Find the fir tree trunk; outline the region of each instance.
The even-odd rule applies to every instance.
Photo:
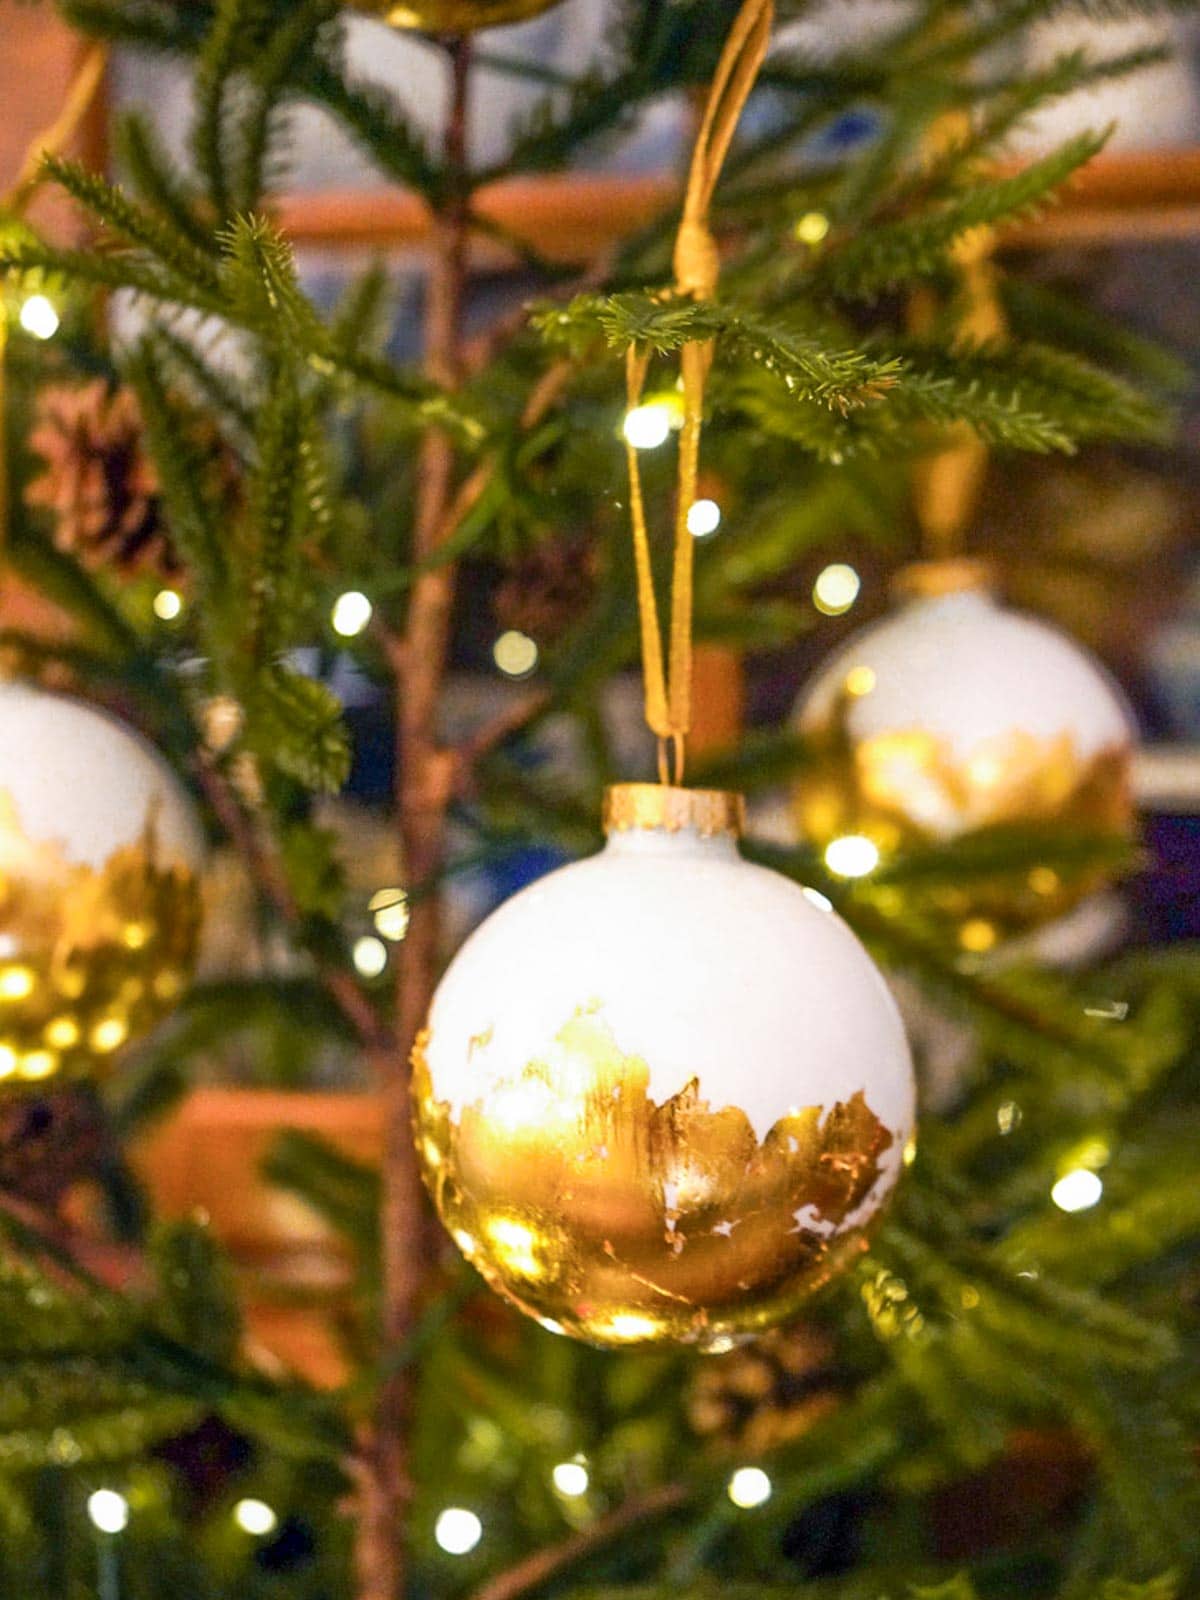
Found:
[[[411,1133],[411,1050],[428,1010],[437,976],[441,923],[439,894],[427,891],[415,897],[397,969],[397,1053],[381,1070],[385,1101],[382,1237],[383,1265],[382,1353],[385,1365],[411,1334],[427,1262],[426,1223]],[[443,860],[445,817],[452,787],[453,757],[438,744],[436,715],[449,647],[455,572],[450,564],[422,573],[413,588],[404,634],[388,642],[395,683],[397,763],[396,802],[406,874],[411,884],[426,887],[436,882]],[[382,1383],[372,1428],[360,1513],[359,1574],[361,1600],[397,1600],[404,1592],[407,1572],[406,1527],[412,1487],[407,1450],[413,1389],[407,1371],[397,1371]],[[464,39],[448,43],[453,85],[443,144],[451,196],[434,221],[425,308],[425,366],[430,376],[447,388],[457,382],[467,250],[467,208],[464,190],[455,180],[465,173],[470,44]],[[446,432],[433,428],[422,443],[413,558],[420,565],[443,538],[454,484],[454,449]]]

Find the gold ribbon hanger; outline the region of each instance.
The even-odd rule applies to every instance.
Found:
[[[687,520],[696,495],[705,387],[713,356],[712,339],[685,343],[680,356],[683,399],[673,551],[669,645],[664,662],[662,630],[654,590],[650,546],[637,448],[626,438],[632,527],[645,687],[645,718],[658,740],[659,781],[681,785],[685,774],[686,738],[691,727],[693,659],[693,542]],[[712,197],[742,112],[767,53],[774,17],[774,0],[745,0],[727,39],[708,96],[692,158],[673,260],[676,296],[703,301],[714,297],[720,270],[719,252],[709,221]],[[626,359],[627,406],[631,412],[640,404],[650,360],[649,352],[630,345]]]

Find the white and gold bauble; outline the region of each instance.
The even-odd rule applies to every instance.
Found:
[[[848,927],[799,885],[740,857],[741,797],[653,785],[620,785],[606,795],[606,846],[599,854],[546,876],[505,903],[467,940],[440,984],[414,1057],[416,1135],[424,1173],[440,1215],[461,1250],[499,1293],[551,1329],[608,1347],[675,1340],[717,1350],[791,1317],[807,1298],[860,1252],[899,1174],[913,1130],[914,1092],[910,1057],[897,1010],[878,971]]]
[[[63,1074],[83,1077],[101,1071],[124,1042],[146,1031],[179,998],[194,963],[200,920],[199,874],[204,842],[191,806],[167,765],[141,738],[113,718],[75,699],[14,682],[0,681],[0,1086],[39,1082]]]
[[[986,571],[977,562],[957,561],[920,565],[901,577],[906,600],[894,614],[854,635],[802,694],[794,717],[799,731],[812,743],[814,759],[797,786],[799,827],[836,868],[841,840],[869,840],[873,858],[883,861],[902,849],[951,841],[1001,828],[1039,830],[1050,844],[1097,836],[1130,837],[1133,827],[1131,768],[1136,730],[1124,697],[1102,667],[1068,637],[1043,621],[999,605],[988,589]],[[1023,886],[974,884],[959,891],[941,891],[937,909],[959,919],[965,947],[982,952],[1004,937],[1056,918],[1102,884],[1094,872],[1063,881],[1049,865],[1033,866]]]
[[[428,33],[458,35],[473,33],[482,29],[519,22],[535,17],[557,4],[560,0],[349,0],[354,8],[378,17],[397,29],[423,31]]]

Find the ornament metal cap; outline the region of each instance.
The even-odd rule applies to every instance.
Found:
[[[648,783],[624,783],[610,786],[605,790],[602,813],[602,823],[605,833],[660,830],[670,833],[691,829],[703,837],[726,835],[739,839],[745,827],[745,803],[742,794],[728,791],[696,789]]]
[[[935,598],[956,593],[993,590],[998,582],[995,564],[984,559],[966,556],[915,562],[899,570],[892,580],[892,593],[898,599]]]

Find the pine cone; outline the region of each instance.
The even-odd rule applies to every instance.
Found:
[[[707,1359],[698,1365],[687,1395],[687,1415],[694,1433],[711,1437],[725,1447],[753,1457],[797,1437],[838,1402],[830,1366],[833,1345],[824,1331],[804,1323],[776,1330],[724,1356]]]
[[[98,379],[81,387],[53,386],[38,396],[36,420],[29,436],[29,447],[47,464],[44,473],[28,485],[25,496],[28,505],[48,509],[54,517],[54,544],[90,567],[108,566],[127,576],[149,570],[166,580],[175,577],[181,568],[166,531],[158,476],[145,450],[143,424],[135,396],[127,387],[111,391],[105,379]]]
[[[578,621],[592,601],[597,579],[597,555],[593,542],[577,540],[547,540],[511,568],[496,589],[493,600],[494,612],[501,626],[528,634],[541,645],[552,643]]]

